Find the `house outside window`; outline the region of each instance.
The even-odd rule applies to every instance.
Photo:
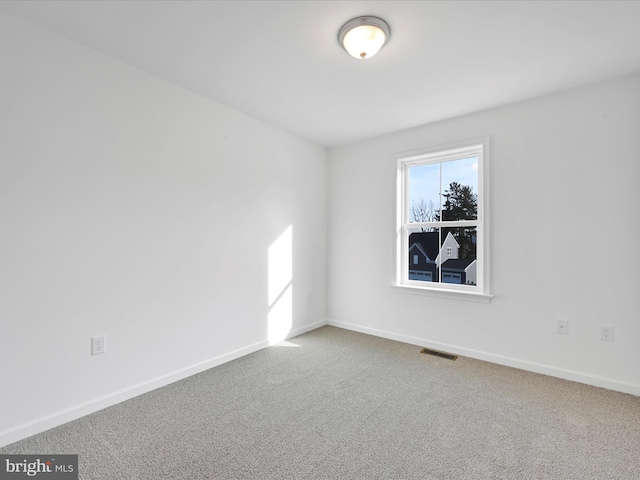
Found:
[[[454,292],[490,298],[489,282],[488,207],[488,138],[426,151],[403,155],[398,158],[396,242],[396,286],[405,287],[427,291]]]

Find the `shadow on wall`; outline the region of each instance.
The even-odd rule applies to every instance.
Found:
[[[271,244],[268,250],[268,341],[270,346],[282,341],[286,338],[292,327],[293,299],[293,251],[292,224]]]

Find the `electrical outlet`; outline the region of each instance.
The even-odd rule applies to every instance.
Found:
[[[602,325],[600,327],[600,339],[606,341],[613,341],[614,337],[614,326]]]
[[[92,337],[91,342],[91,354],[94,355],[102,354],[106,352],[106,335],[99,335],[101,336]]]
[[[557,320],[557,327],[556,329],[557,333],[562,334],[568,334],[569,332],[569,321],[567,320]]]

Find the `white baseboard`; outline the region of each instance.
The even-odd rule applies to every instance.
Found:
[[[328,325],[414,345],[430,348],[510,367],[542,374],[590,385],[633,395],[640,396],[640,385],[623,382],[580,372],[514,358],[442,343],[430,341],[425,339],[399,334],[393,332],[371,328],[351,323],[337,321],[329,319]]]
[[[0,447],[4,446],[98,411],[140,395],[183,379],[257,351],[269,346],[269,340],[263,341],[226,353],[205,361],[169,373],[103,396],[33,420],[0,432]],[[316,329],[329,323],[325,320],[288,332],[287,338],[294,337]]]

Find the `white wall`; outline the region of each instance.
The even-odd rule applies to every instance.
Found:
[[[278,312],[292,311],[290,330],[298,334],[326,322],[326,150],[0,12],[0,322],[0,364],[1,372],[0,445],[54,425],[267,345],[269,307],[268,280],[281,263],[269,266],[269,248],[291,225],[293,253],[285,251],[282,264],[293,262],[292,303]],[[90,336],[107,334],[107,354],[90,357]]]
[[[329,315],[335,325],[640,395],[640,281],[634,272],[640,263],[640,105],[640,76],[634,76],[417,128],[329,151]],[[486,136],[491,138],[491,173],[492,303],[485,304],[396,293],[393,289],[393,261],[396,154]],[[600,341],[599,324],[614,325],[615,342]],[[569,335],[556,334],[556,319],[570,320]],[[613,260],[606,255],[612,248],[619,253]]]

